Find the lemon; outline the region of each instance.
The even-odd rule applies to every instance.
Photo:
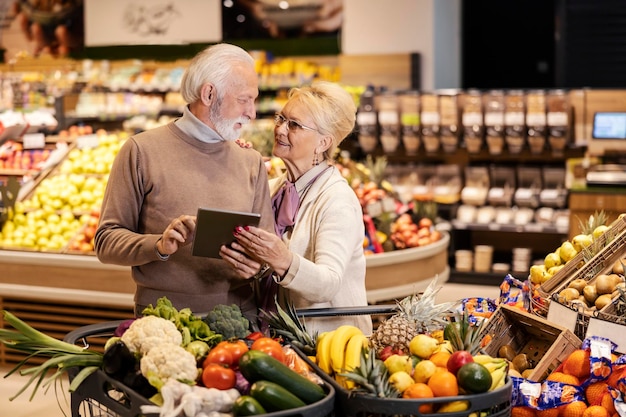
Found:
[[[480,393],[487,392],[491,386],[492,378],[488,369],[483,365],[476,362],[470,362],[462,366],[457,373],[457,378],[459,386],[465,390],[472,393]]]

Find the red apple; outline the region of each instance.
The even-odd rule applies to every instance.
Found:
[[[458,371],[464,364],[469,363],[474,361],[472,354],[468,351],[463,350],[459,350],[452,353],[447,362],[447,367],[448,371],[455,375],[456,375]]]
[[[378,355],[380,360],[384,361],[394,354],[392,346],[386,346],[380,351],[379,355]]]

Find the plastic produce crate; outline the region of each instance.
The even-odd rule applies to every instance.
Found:
[[[149,400],[120,382],[108,376],[103,371],[99,370],[92,374],[80,384],[76,391],[71,393],[71,403],[70,407],[72,417],[158,417],[158,414],[145,414],[141,412],[141,405],[155,405]],[[324,387],[327,392],[326,398],[313,404],[293,409],[264,414],[265,417],[322,417],[334,415],[335,399],[335,388],[331,385],[325,382]],[[81,327],[67,334],[63,341],[89,347],[91,339],[99,339],[111,337],[114,331],[122,321],[113,321]],[[71,379],[78,373],[78,369],[69,373]]]
[[[506,344],[510,345],[517,354],[525,353],[537,365],[527,379],[537,382],[541,382],[566,359],[569,354],[582,346],[582,341],[573,333],[567,329],[552,323],[541,317],[525,312],[518,308],[501,304],[491,317],[482,332],[481,337],[491,336],[491,341],[484,347],[485,353],[497,358],[500,347]]]
[[[305,355],[301,354],[305,361],[330,385],[334,387],[335,393],[335,415],[343,417],[380,417],[429,416],[466,417],[471,414],[490,416],[510,416],[511,410],[512,382],[508,377],[505,386],[497,390],[481,394],[451,396],[422,399],[388,398],[378,398],[371,395],[349,391],[338,383],[335,379],[323,371]],[[374,305],[364,307],[311,309],[304,311],[299,311],[299,315],[306,317],[321,317],[329,315],[356,315],[360,314],[387,315],[395,313],[398,307],[394,305]],[[443,404],[458,400],[469,401],[469,409],[459,412],[420,414],[419,407],[425,404]]]

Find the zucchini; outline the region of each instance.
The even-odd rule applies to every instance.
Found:
[[[313,382],[301,375],[273,357],[261,351],[255,350],[249,350],[239,359],[239,369],[245,378],[251,383],[261,380],[267,380],[286,388],[297,397],[307,404],[311,404],[321,400],[326,396],[324,389],[319,385]]]
[[[253,397],[249,395],[241,395],[234,402],[232,411],[235,417],[244,416],[251,416],[263,414],[267,413],[261,404]]]
[[[290,391],[278,384],[270,381],[260,380],[253,383],[250,389],[250,395],[256,399],[265,409],[271,412],[297,408],[307,406],[304,402],[293,394]]]

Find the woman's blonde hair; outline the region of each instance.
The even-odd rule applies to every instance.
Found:
[[[328,135],[332,137],[332,144],[324,153],[324,159],[331,160],[338,145],[354,130],[356,115],[356,106],[353,97],[342,87],[335,83],[324,81],[317,81],[308,86],[290,89],[288,96],[289,101],[294,101],[299,103],[306,107],[316,126],[318,131],[324,135]]]

